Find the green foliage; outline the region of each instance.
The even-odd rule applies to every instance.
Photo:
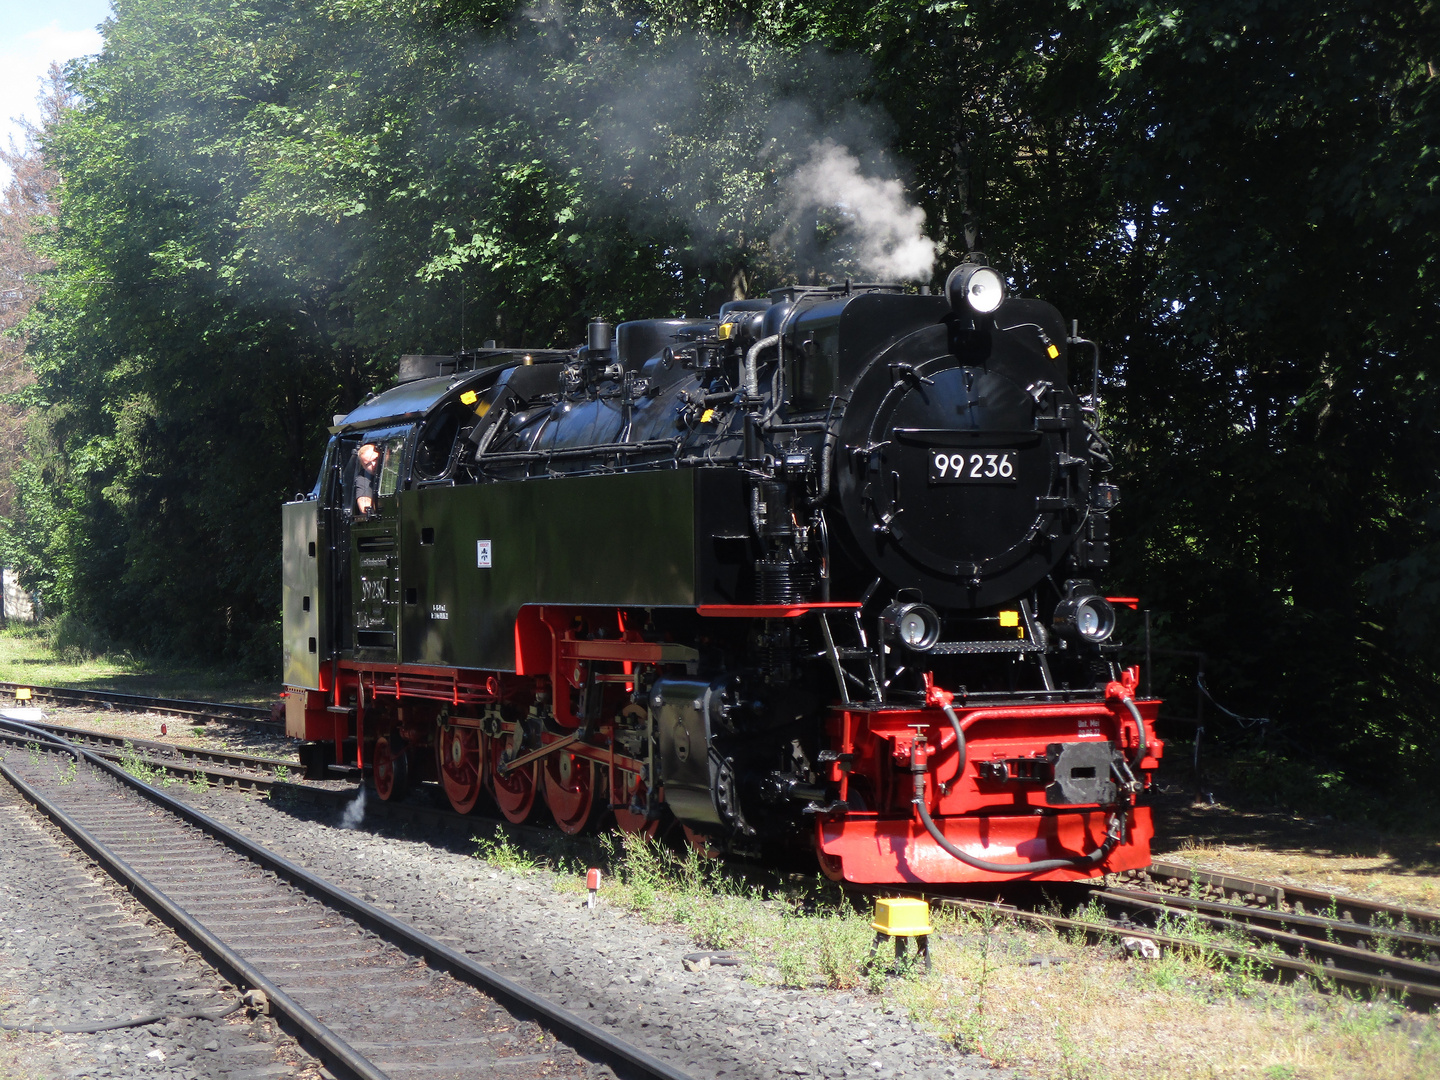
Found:
[[[513,872],[529,872],[537,869],[539,864],[534,858],[517,845],[502,826],[497,826],[493,839],[472,836],[472,841],[476,846],[472,856],[497,868]]]
[[[56,764],[56,774],[62,786],[67,786],[76,780],[78,771],[78,758],[71,756],[66,761],[64,765]]]
[[[650,920],[677,923],[686,928],[696,945],[708,950],[742,950],[767,969],[779,986],[853,988],[867,983],[867,960],[873,935],[868,918],[844,904],[828,906],[806,890],[794,895],[770,896],[727,872],[722,862],[688,848],[681,854],[639,833],[606,833],[600,837],[601,861],[607,872],[602,894],[608,903],[618,904]],[[873,988],[877,994],[884,985],[883,963],[871,970]]]
[[[328,417],[385,383],[398,353],[449,351],[465,341],[571,345],[587,318],[703,312],[729,296],[852,264],[833,214],[788,220],[782,180],[822,137],[843,141],[878,171],[887,160],[906,178],[947,267],[973,241],[1025,292],[1052,300],[1103,346],[1107,429],[1125,496],[1116,524],[1117,579],[1154,609],[1157,646],[1207,652],[1209,685],[1240,714],[1268,717],[1265,748],[1353,782],[1429,776],[1440,763],[1435,375],[1440,238],[1440,24],[1430,0],[1306,9],[1272,0],[1210,0],[1185,7],[1141,1],[741,3],[515,6],[480,0],[170,3],[130,0],[107,26],[105,51],[71,71],[86,107],[68,114],[47,147],[62,171],[61,216],[43,242],[56,267],[27,326],[37,420],[16,479],[17,518],[0,545],[55,609],[128,648],[231,656],[273,672],[277,653],[278,501],[311,485]],[[1162,660],[1155,686],[1187,708],[1193,668]]]
[[[174,783],[174,779],[163,767],[152,763],[127,739],[122,745],[119,764],[124,771],[144,784],[155,786],[169,786]]]

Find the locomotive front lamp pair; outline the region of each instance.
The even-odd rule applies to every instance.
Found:
[[[1052,621],[1053,628],[1061,636],[1097,644],[1104,642],[1112,635],[1116,626],[1116,615],[1113,607],[1104,597],[1073,587],[1065,598],[1056,606]],[[941,632],[941,622],[938,613],[927,605],[915,602],[896,602],[887,607],[882,614],[881,620],[887,639],[897,642],[913,652],[928,652],[938,643]]]

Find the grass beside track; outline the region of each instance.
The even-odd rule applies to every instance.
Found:
[[[600,900],[653,922],[681,926],[699,950],[731,950],[743,956],[750,980],[812,991],[871,995],[885,1008],[905,1010],[940,1037],[1030,1075],[1061,1080],[1117,1080],[1128,1076],[1164,1074],[1167,1078],[1286,1080],[1395,1080],[1440,1075],[1440,1016],[1413,1013],[1384,998],[1325,992],[1302,983],[1278,984],[1263,980],[1257,967],[1227,962],[1214,954],[1165,952],[1158,960],[1129,959],[1118,940],[1094,947],[1073,936],[1025,927],[988,913],[935,911],[931,974],[915,963],[897,972],[892,951],[882,950],[879,964],[866,968],[874,935],[869,904],[854,905],[829,883],[797,877],[761,885],[692,852],[682,856],[634,836],[601,837],[598,844],[555,839],[534,850],[503,829],[476,838],[476,856],[500,873],[548,877],[555,890],[583,896],[586,863],[604,868]],[[1096,912],[1066,913],[1092,922]]]
[[[261,680],[220,667],[190,667],[167,664],[122,653],[93,653],[74,647],[57,647],[57,633],[54,624],[29,625],[12,623],[0,630],[0,681],[120,692],[132,694],[260,705],[268,705],[276,700],[281,688],[277,680]]]

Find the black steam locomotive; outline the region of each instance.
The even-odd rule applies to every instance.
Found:
[[[285,637],[290,733],[311,741],[311,762],[368,768],[383,799],[433,778],[462,813],[487,797],[516,822],[543,808],[571,833],[603,823],[653,832],[674,823],[706,847],[748,850],[800,841],[811,845],[826,873],[856,881],[941,882],[1087,876],[1149,864],[1150,814],[1135,803],[1159,760],[1154,701],[1135,701],[1136,669],[1120,670],[1111,641],[1116,611],[1096,583],[1108,560],[1109,516],[1118,492],[1098,478],[1110,464],[1091,411],[1067,380],[1069,351],[1081,343],[1049,303],[1008,297],[997,271],[970,260],[951,273],[942,296],[881,283],[791,287],[724,306],[717,318],[590,323],[587,344],[568,352],[492,348],[455,357],[404,357],[401,383],[337,420],[315,491],[285,507]]]

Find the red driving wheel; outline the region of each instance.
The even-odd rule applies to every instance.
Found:
[[[533,763],[502,774],[500,770],[503,756],[514,736],[508,732],[497,738],[486,738],[486,755],[494,800],[505,818],[515,824],[523,823],[529,818],[535,803],[537,783],[537,765]]]
[[[628,807],[638,804],[642,806],[647,804],[648,794],[644,784],[637,774],[620,772],[620,783],[627,787],[615,801],[627,803],[625,807],[614,809],[615,824],[621,831],[629,833],[643,833],[652,838],[658,834],[660,823],[659,817],[652,821],[647,821],[645,812],[636,812]]]
[[[406,740],[393,734],[377,739],[373,752],[373,780],[377,794],[383,801],[391,801],[402,797],[409,788],[409,764]]]
[[[561,750],[542,758],[545,800],[557,825],[563,832],[573,835],[581,833],[594,823],[605,800],[598,797],[604,785],[604,773],[594,768],[589,759]]]
[[[480,732],[476,729],[446,725],[441,728],[437,749],[437,764],[443,790],[451,806],[457,813],[466,814],[473,809],[480,796],[482,783]]]

